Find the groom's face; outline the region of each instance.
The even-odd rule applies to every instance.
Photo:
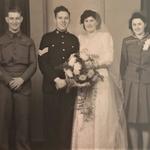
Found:
[[[60,31],[66,31],[68,27],[70,21],[70,17],[68,13],[69,12],[63,11],[59,11],[61,12],[58,12],[55,19],[56,19],[56,28]]]

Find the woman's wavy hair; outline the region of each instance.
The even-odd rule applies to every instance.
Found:
[[[146,24],[145,28],[145,32],[149,31],[148,30],[148,26],[147,22],[148,24],[146,17],[140,12],[134,12],[129,20],[129,28],[133,33],[132,23],[133,19],[141,19],[144,23],[145,24]]]
[[[101,18],[99,14],[95,11],[91,10],[86,10],[81,14],[80,19],[80,24],[83,24],[83,28],[85,29],[84,22],[85,19],[89,17],[93,17],[97,22],[98,23],[96,29],[100,29],[101,25]]]

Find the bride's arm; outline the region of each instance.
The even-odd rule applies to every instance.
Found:
[[[99,58],[98,61],[100,68],[105,68],[111,65],[113,61],[113,41],[111,35],[108,33],[104,33],[103,37],[102,38],[102,42],[101,40],[102,44],[102,50],[103,48],[102,52],[104,53],[101,53]]]

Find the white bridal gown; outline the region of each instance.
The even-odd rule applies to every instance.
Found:
[[[100,65],[104,65],[104,67],[98,70],[100,74],[104,76],[104,81],[99,81],[91,88],[86,90],[85,102],[88,102],[88,104],[93,105],[93,112],[91,116],[86,116],[80,111],[83,110],[86,105],[80,106],[80,109],[78,109],[80,95],[82,92],[80,91],[76,100],[73,129],[72,142],[72,150],[96,150],[107,149],[116,150],[120,149],[123,150],[127,148],[126,129],[126,124],[122,107],[123,100],[119,89],[112,78],[109,69],[109,67],[113,61],[113,43],[111,35],[107,32],[103,32],[97,31],[91,35],[83,34],[79,36],[80,46],[80,50],[87,49],[88,53],[96,57],[95,58]]]

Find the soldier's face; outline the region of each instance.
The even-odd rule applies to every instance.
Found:
[[[132,20],[132,29],[135,35],[141,35],[145,33],[145,29],[146,25],[140,18],[136,18]]]
[[[18,33],[16,32],[20,31],[20,27],[23,20],[23,18],[19,12],[9,12],[7,17],[5,19],[8,25],[9,29],[9,31],[13,32],[14,33]]]
[[[70,17],[68,13],[65,11],[62,11],[58,12],[55,19],[56,19],[56,28],[61,31],[66,31],[68,27],[70,21]]]

